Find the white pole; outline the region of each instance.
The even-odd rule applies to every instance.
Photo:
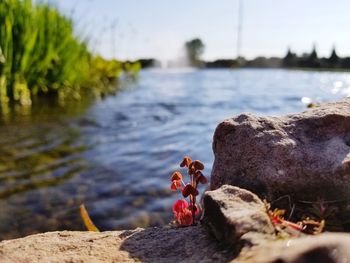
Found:
[[[243,11],[243,2],[242,0],[238,0],[238,17],[237,34],[237,61],[241,56],[241,45],[242,29],[243,15],[242,17]]]

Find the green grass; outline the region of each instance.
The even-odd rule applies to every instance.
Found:
[[[0,0],[0,101],[4,103],[11,101],[17,101],[23,104],[31,104],[33,96],[54,94],[61,98],[70,97],[79,98],[86,91],[96,95],[106,92],[114,87],[120,74],[125,71],[136,72],[140,67],[136,64],[124,64],[116,60],[108,61],[100,57],[95,56],[89,52],[86,42],[73,34],[73,23],[71,19],[63,15],[55,8],[46,4],[33,4],[32,0]]]

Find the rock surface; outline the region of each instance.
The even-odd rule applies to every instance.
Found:
[[[205,229],[201,227],[187,227],[174,229],[166,228],[138,229],[130,231],[112,231],[99,233],[91,232],[76,232],[68,231],[39,234],[22,238],[0,242],[0,263],[7,263],[78,263],[113,262],[117,263],[126,262],[144,262],[148,263],[169,262],[221,262],[244,263],[337,263],[350,262],[350,234],[327,234],[280,241],[272,241],[266,240],[258,246],[244,246],[238,255],[234,247],[230,249],[224,247],[208,235]]]
[[[295,239],[271,242],[264,245],[251,248],[244,248],[239,256],[233,262],[256,263],[332,263],[339,263],[350,262],[350,234],[328,233],[327,233],[316,236],[311,236]]]
[[[144,262],[148,263],[177,262],[221,262],[244,263],[311,263],[316,262],[339,263],[350,262],[350,234],[329,233],[313,236],[282,240],[277,240],[270,222],[267,217],[264,205],[255,195],[248,191],[231,186],[224,186],[217,190],[207,192],[204,198],[206,212],[204,221],[210,220],[216,229],[221,229],[219,223],[225,224],[226,234],[221,233],[218,237],[232,238],[236,242],[226,242],[232,246],[226,246],[210,235],[206,228],[201,226],[181,227],[174,228],[169,227],[102,232],[76,232],[68,231],[39,234],[17,239],[0,242],[0,263],[31,263],[42,262],[49,263],[114,262]]]
[[[130,231],[113,231],[97,233],[95,232],[75,232],[71,231],[55,232],[34,235],[23,238],[5,241],[0,242],[0,263],[11,263],[15,262],[22,263],[42,262],[48,263],[103,262],[147,262],[151,263],[174,262],[229,262],[234,256],[232,250],[226,250],[212,237],[207,232],[203,227],[198,227],[172,228],[167,227],[161,228],[138,229]]]
[[[289,195],[299,200],[313,201],[319,199],[329,200],[348,199],[350,195],[350,98],[339,102],[323,104],[298,114],[276,117],[260,117],[250,114],[243,114],[231,119],[226,120],[218,125],[214,135],[213,148],[215,158],[211,178],[211,189],[216,189],[225,184],[235,185],[252,191],[271,200],[284,195]]]
[[[268,215],[265,204],[254,194],[249,191],[237,187],[225,185],[216,190],[205,192],[203,199],[204,207],[204,213],[203,220],[213,233],[218,240],[230,245],[237,245],[243,235],[249,232],[255,232],[270,235],[274,235],[274,228]]]

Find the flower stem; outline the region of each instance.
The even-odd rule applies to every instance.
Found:
[[[192,225],[195,225],[195,209],[196,209],[195,205],[196,201],[196,198],[193,194],[191,199],[192,203]],[[195,176],[193,174],[191,177],[191,183],[194,188],[196,188]]]
[[[191,210],[192,214],[192,221],[193,219],[192,225],[195,225],[195,209],[196,209],[195,205],[196,201],[196,197],[194,196],[193,195],[192,202],[192,212]]]
[[[196,197],[194,195],[190,195],[190,202],[192,206],[191,212],[192,214],[192,224],[194,227],[195,223],[195,209],[196,209],[195,205],[196,201]],[[192,186],[196,189],[196,185],[195,178],[194,174],[190,174],[190,182]]]

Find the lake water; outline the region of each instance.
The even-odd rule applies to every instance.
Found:
[[[13,108],[12,112],[1,116],[0,137],[0,239],[14,238],[33,233],[56,230],[84,230],[78,208],[81,203],[85,204],[95,224],[102,230],[130,228],[166,224],[172,220],[171,209],[172,202],[180,197],[179,193],[171,193],[169,189],[169,179],[171,172],[175,170],[184,155],[189,155],[193,158],[202,160],[206,164],[205,174],[209,175],[213,159],[211,144],[215,128],[220,121],[243,112],[250,112],[266,115],[278,115],[305,110],[307,97],[317,102],[334,100],[350,95],[350,73],[299,71],[244,69],[240,70],[149,70],[140,72],[139,80],[115,95],[93,103],[83,102],[70,103],[64,106],[50,102],[42,103],[31,108]]]

